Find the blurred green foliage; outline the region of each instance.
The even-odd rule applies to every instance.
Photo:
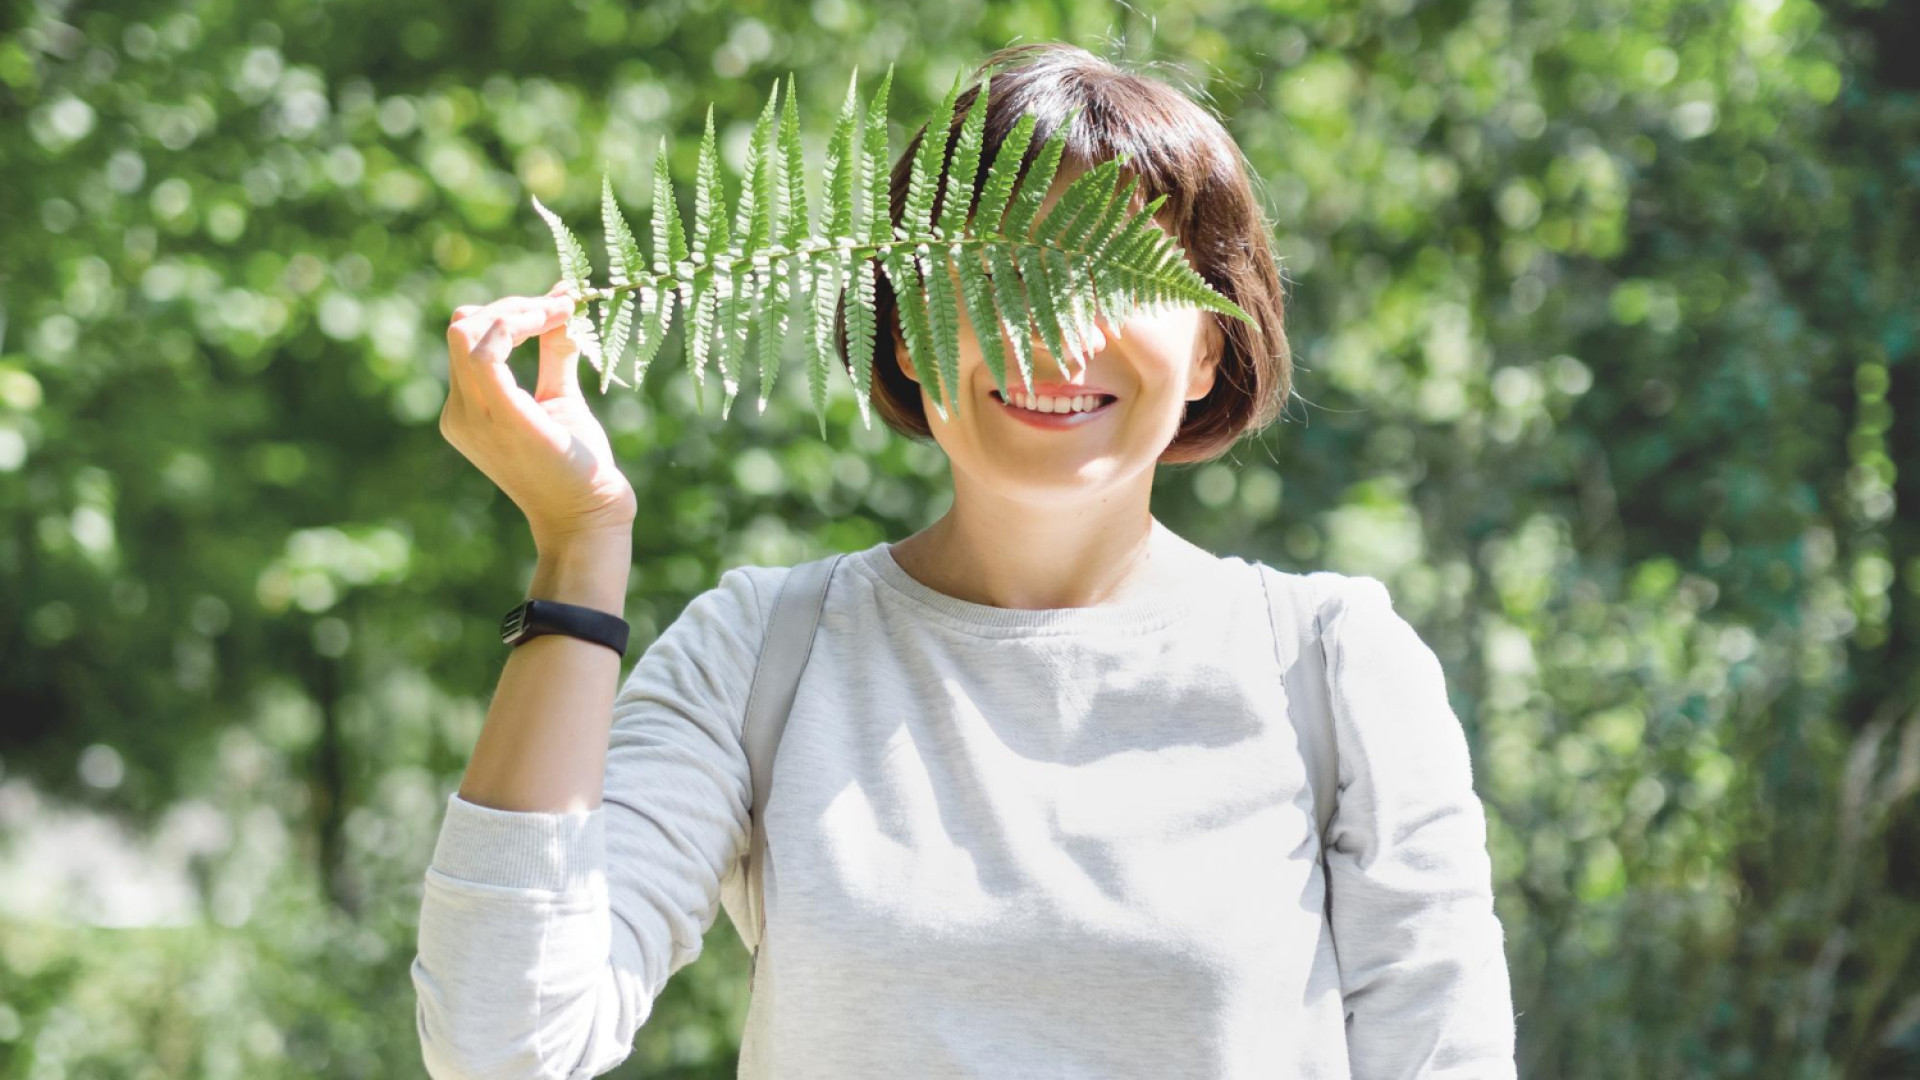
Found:
[[[133,0],[108,5],[12,0],[0,22],[0,1000],[0,1074],[19,1078],[403,1076],[418,1062],[408,970],[421,871],[503,659],[494,622],[527,583],[533,549],[518,511],[439,437],[446,317],[457,304],[547,290],[557,272],[529,193],[576,219],[592,216],[604,164],[628,206],[644,207],[658,138],[672,136],[676,185],[690,191],[700,120],[713,102],[733,169],[774,74],[797,71],[801,101],[836,102],[851,75],[897,65],[894,116],[924,116],[960,71],[1013,39],[1074,40],[1188,87],[1224,115],[1257,171],[1290,281],[1298,395],[1289,421],[1219,463],[1162,470],[1156,512],[1213,551],[1380,576],[1441,656],[1474,745],[1514,977],[1523,1075],[1549,1077],[1873,1077],[1920,1074],[1920,363],[1915,356],[1920,104],[1911,72],[1920,12],[1895,0],[1220,0],[1206,4],[549,2],[506,4]],[[642,500],[630,608],[637,650],[728,565],[789,562],[903,536],[945,509],[938,450],[861,428],[847,382],[834,382],[829,441],[817,438],[803,379],[786,379],[766,414],[696,415],[684,369],[595,401]],[[722,916],[704,960],[675,976],[622,1076],[729,1077],[745,1002],[744,953]],[[828,117],[802,116],[818,161]]]

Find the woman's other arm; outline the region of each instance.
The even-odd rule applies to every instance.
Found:
[[[1502,927],[1494,912],[1484,807],[1474,792],[1468,743],[1448,700],[1441,663],[1408,622],[1394,611],[1387,589],[1376,578],[1346,577],[1321,610],[1342,783],[1327,852],[1334,933],[1345,1001],[1350,1069],[1355,1080],[1411,1080],[1415,1077],[1483,1080],[1515,1076],[1515,1027]]]

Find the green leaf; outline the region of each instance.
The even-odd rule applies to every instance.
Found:
[[[667,332],[671,325],[677,290],[648,286],[641,291],[639,326],[636,335],[632,380],[635,387],[641,385],[645,373],[661,349]]]
[[[929,327],[934,344],[940,379],[935,398],[949,401],[956,417],[960,413],[962,393],[959,385],[958,366],[960,348],[959,331],[959,313],[952,273],[947,258],[960,250],[959,244],[921,245],[917,246],[915,253],[924,279],[928,284]]]
[[[675,273],[680,264],[688,259],[689,255],[671,179],[671,155],[667,139],[663,136],[655,161],[652,219],[653,269],[656,277]]]
[[[586,251],[572,232],[557,215],[542,204],[537,196],[531,196],[534,208],[545,221],[553,236],[558,252],[561,276],[568,287],[570,296],[578,304],[589,287],[592,270]]]
[[[1026,296],[1038,329],[1057,365],[1064,369],[1068,353],[1054,300],[1055,291],[1043,268],[1044,261],[1040,249],[1029,246],[1017,248],[1015,254],[1026,289]]]
[[[858,237],[854,230],[854,188],[864,159],[856,160],[855,129],[857,118],[857,71],[827,144],[824,168],[823,196],[826,202],[826,234],[832,238]]]
[[[862,185],[867,194],[868,225],[865,242],[873,244],[888,243],[894,239],[890,216],[890,170],[888,160],[888,124],[886,108],[893,72],[891,64],[868,114],[863,132]]]
[[[758,316],[757,358],[760,372],[757,410],[764,413],[777,378],[782,353],[780,347],[788,328],[791,294],[789,260],[757,256],[754,267],[754,290],[761,303]]]
[[[743,187],[734,232],[742,236],[742,251],[751,252],[764,247],[773,235],[776,192],[773,169],[778,159],[774,151],[774,126],[777,116],[778,83],[776,82],[752,133],[745,170],[747,182]]]
[[[852,277],[846,316],[848,361],[855,386],[856,400],[865,426],[871,429],[870,398],[876,349],[877,317],[877,277],[879,266],[874,259],[860,259],[851,263]]]
[[[724,183],[720,176],[720,160],[712,108],[710,104],[706,117],[705,131],[700,146],[692,259],[697,266],[706,266],[726,250],[730,237],[727,225]]]
[[[957,74],[954,83],[943,103],[925,123],[917,152],[912,160],[905,208],[896,233],[899,238],[911,240],[925,235],[932,229],[931,208],[951,135],[951,118],[961,86],[961,77]]]
[[[1023,286],[1015,267],[1011,245],[995,244],[985,247],[985,255],[992,273],[991,282],[997,306],[1001,314],[1002,326],[1014,352],[1024,388],[1031,393],[1034,379],[1032,356],[1033,317],[1023,291]]]
[[[810,342],[808,371],[810,397],[820,423],[823,438],[826,431],[825,417],[827,381],[835,350],[834,325],[846,260],[835,253],[820,258],[813,263],[812,303],[810,307]]]
[[[883,262],[883,266],[894,289],[909,356],[922,387],[940,418],[945,421],[947,414],[939,390],[939,375],[935,363],[935,347],[931,336],[925,288],[915,267],[913,255],[895,247]],[[891,342],[880,342],[880,348],[891,348]]]
[[[1002,221],[1022,162],[1029,146],[1036,124],[1036,117],[1030,113],[1022,115],[997,151],[980,199],[975,218],[976,230],[982,234],[999,235],[1004,232]]]
[[[956,237],[963,235],[971,206],[974,180],[978,170],[983,147],[990,78],[983,80],[969,105],[945,180],[942,191],[939,236]]]
[[[609,259],[609,279],[615,287],[634,283],[644,276],[644,262],[636,239],[618,206],[609,177],[603,171],[602,222]],[[598,365],[602,378],[600,390],[604,394],[612,383],[627,385],[617,374],[618,366],[625,356],[633,326],[634,293],[621,293],[616,303],[602,302],[601,336],[604,355]]]
[[[780,171],[785,185],[785,226],[780,235],[780,242],[790,251],[798,249],[809,242],[811,235],[811,221],[805,181],[805,165],[794,86],[794,76],[789,72],[779,132],[784,162]]]
[[[1065,136],[1073,120],[1080,112],[1076,106],[1043,145],[1040,154],[1023,177],[1008,209],[1003,228],[1003,233],[1016,240],[1026,240],[1035,214],[1050,190],[1064,150]]]
[[[710,357],[715,313],[715,294],[712,285],[714,279],[711,272],[695,274],[682,288],[691,292],[685,298],[691,313],[687,342],[689,368],[693,378],[697,411],[704,411],[704,403],[701,397],[706,377],[705,369]]]
[[[719,335],[714,354],[724,393],[720,418],[726,419],[739,390],[739,361],[743,357],[751,322],[751,275],[745,259],[729,258],[728,266],[715,270],[715,280],[718,293],[717,331]]]
[[[617,368],[626,351],[633,324],[634,293],[620,293],[615,301],[601,301],[601,323],[602,355],[596,366],[601,374],[600,392],[605,394],[610,384],[629,385],[617,374]]]
[[[567,327],[567,335],[577,347],[580,355],[588,360],[599,372],[602,368],[602,350],[599,336],[592,319],[584,308],[569,319]]]
[[[602,208],[602,223],[609,260],[609,277],[614,286],[626,285],[640,280],[645,274],[645,265],[636,238],[618,205],[609,176],[603,172]]]
[[[991,285],[979,251],[956,244],[954,248],[954,260],[961,282],[961,292],[966,301],[967,315],[984,362],[992,375],[1003,399],[1007,393],[1005,348],[1001,331],[1001,318],[995,307]]]

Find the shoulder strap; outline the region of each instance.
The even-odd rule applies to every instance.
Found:
[[[1338,783],[1338,758],[1319,617],[1319,597],[1313,575],[1285,573],[1262,563],[1256,563],[1267,599],[1289,715],[1300,742],[1315,807],[1317,825],[1323,848],[1336,802]]]
[[[747,865],[750,908],[749,948],[756,952],[764,924],[764,870],[766,838],[763,823],[771,786],[774,757],[783,734],[799,681],[811,651],[829,583],[844,554],[798,564],[787,573],[769,619],[747,703],[742,739],[749,762],[752,788],[751,839]]]

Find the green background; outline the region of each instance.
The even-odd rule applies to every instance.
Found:
[[[6,3],[0,25],[0,1013],[0,1073],[8,1077],[385,1077],[418,1073],[409,965],[423,866],[503,660],[496,620],[527,583],[533,546],[516,508],[439,436],[447,316],[456,305],[548,289],[558,272],[532,193],[593,239],[603,164],[637,218],[663,133],[688,213],[700,124],[711,101],[733,169],[773,80],[794,71],[813,163],[855,66],[867,91],[895,63],[893,153],[960,72],[1013,40],[1069,40],[1186,87],[1222,114],[1253,164],[1288,277],[1297,387],[1285,421],[1217,463],[1161,471],[1155,511],[1212,551],[1380,577],[1440,656],[1473,746],[1513,975],[1523,1077],[1920,1076],[1920,363],[1915,359],[1920,17],[1913,4],[1794,0],[1283,0],[1262,4],[557,1]],[[589,393],[638,492],[632,656],[729,565],[790,562],[906,535],[946,508],[944,458],[860,421],[840,375],[823,443],[795,366],[767,412],[695,413],[685,368],[663,359],[639,392]],[[729,1077],[745,1004],[744,951],[721,915],[702,960],[673,978],[621,1076]]]

